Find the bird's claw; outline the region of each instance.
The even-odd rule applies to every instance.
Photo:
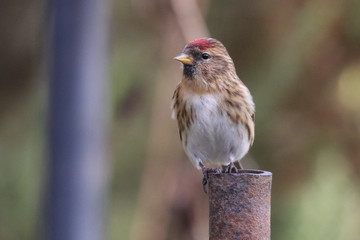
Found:
[[[226,173],[238,173],[238,169],[232,161],[224,170],[223,172]]]
[[[206,177],[204,175],[202,182],[203,188],[203,190],[207,195],[207,191],[206,186],[208,181]]]
[[[214,173],[216,174],[221,173],[221,170],[216,168],[207,168],[203,165],[202,164],[200,165],[202,170],[203,176],[203,178],[202,183],[204,192],[207,194],[207,191],[206,186],[208,182],[209,174],[210,173]]]

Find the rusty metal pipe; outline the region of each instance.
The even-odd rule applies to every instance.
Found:
[[[208,189],[209,195],[209,240],[270,240],[270,227],[271,193],[272,173],[259,170],[240,170],[240,172],[235,174],[222,173],[209,175]]]

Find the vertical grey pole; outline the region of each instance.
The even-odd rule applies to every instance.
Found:
[[[220,173],[222,174],[210,174],[209,179],[209,240],[270,240],[270,225],[271,193],[272,173],[258,170],[240,170],[240,173],[234,174]]]
[[[48,171],[47,200],[45,219],[45,240],[97,240],[104,239],[104,202],[106,190],[106,145],[105,147],[107,114],[106,107],[106,54],[107,28],[106,1],[100,0],[54,0],[49,2],[53,21],[51,25],[50,68],[49,140],[49,154]]]

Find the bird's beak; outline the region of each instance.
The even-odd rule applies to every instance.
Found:
[[[181,54],[173,58],[178,61],[179,61],[184,64],[189,65],[191,65],[193,63],[194,59],[190,56],[184,53],[181,53]]]

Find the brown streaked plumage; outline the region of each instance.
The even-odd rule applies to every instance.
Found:
[[[208,170],[205,166],[208,164],[214,164],[228,166],[227,171],[229,172],[237,170],[233,163],[240,160],[248,151],[254,140],[254,121],[255,107],[250,92],[241,80],[237,76],[233,62],[226,49],[220,41],[210,38],[201,38],[193,41],[187,44],[180,55],[174,58],[183,64],[183,76],[181,81],[176,88],[173,96],[172,103],[173,117],[177,119],[180,137],[185,151],[192,162],[198,168],[202,168],[205,176]]]

